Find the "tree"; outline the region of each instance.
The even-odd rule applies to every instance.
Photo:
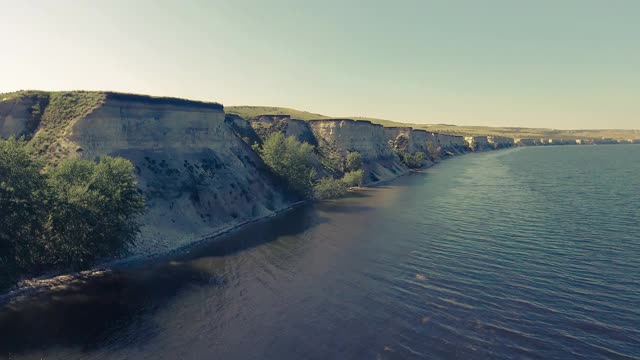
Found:
[[[306,142],[302,143],[293,136],[285,137],[282,133],[276,132],[271,135],[258,150],[263,160],[272,171],[286,182],[291,190],[305,197],[311,196],[313,189],[313,184],[316,174],[313,164],[315,160],[314,147]]]
[[[32,275],[47,270],[82,266],[100,258],[123,254],[136,238],[140,227],[137,218],[144,210],[144,199],[137,191],[133,165],[127,159],[104,157],[98,163],[84,160],[66,160],[45,174],[43,163],[36,158],[23,141],[12,138],[8,140],[0,140],[0,225],[0,286],[8,285],[20,274]]]
[[[363,171],[361,168],[360,170],[352,171],[345,174],[342,180],[345,184],[346,186],[350,187],[361,186],[363,182]]]
[[[396,152],[400,159],[407,167],[412,168],[419,168],[423,166],[424,162],[427,157],[423,152],[417,152],[412,155],[412,154],[405,152],[397,150]]]
[[[85,265],[99,258],[123,254],[134,241],[138,234],[140,225],[137,221],[137,217],[144,212],[144,199],[137,191],[133,165],[127,160],[120,158],[103,157],[97,164],[91,161],[74,159],[64,161],[50,173],[49,183],[56,199],[46,224],[53,250],[52,257],[55,265],[64,264],[75,266]]]
[[[361,154],[358,152],[349,152],[346,157],[346,170],[349,171],[353,171],[361,169],[362,165],[362,161]]]
[[[22,269],[32,266],[32,253],[36,252],[35,246],[42,233],[43,225],[42,220],[46,211],[46,185],[45,178],[42,174],[42,164],[31,156],[26,147],[24,141],[11,138],[5,141],[0,140],[0,225],[0,278],[0,284],[10,281]]]
[[[347,194],[347,186],[344,181],[339,179],[329,178],[323,178],[314,186],[314,194],[316,198],[321,199],[327,199],[343,197]]]

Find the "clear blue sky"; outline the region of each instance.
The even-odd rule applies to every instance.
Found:
[[[409,122],[568,128],[640,128],[640,0],[541,0],[343,1],[245,0],[223,1],[67,1],[0,0],[0,92],[22,89],[103,89],[217,101],[227,105],[260,105],[283,106],[336,116],[368,116]]]

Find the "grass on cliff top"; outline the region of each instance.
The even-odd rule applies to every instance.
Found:
[[[104,92],[73,91],[69,92],[50,92],[48,104],[44,110],[38,130],[30,142],[30,146],[39,154],[44,156],[47,160],[56,163],[61,159],[69,155],[69,149],[64,139],[64,133],[76,120],[87,115],[97,108],[105,101],[106,96]]]
[[[178,98],[162,97],[124,93],[97,91],[58,91],[52,92],[32,90],[23,90],[14,92],[0,94],[0,101],[6,101],[18,98],[29,98],[43,100],[39,101],[33,100],[32,115],[38,115],[37,131],[29,142],[30,146],[48,162],[54,164],[67,157],[76,149],[64,138],[65,131],[78,119],[86,116],[99,107],[108,99],[119,101],[132,101],[150,104],[156,104],[182,106],[222,110],[223,106],[219,103],[187,100]]]
[[[0,93],[0,101],[13,100],[11,99],[33,96],[44,96],[44,95],[48,96],[49,92],[36,90],[21,90],[19,91],[3,93]]]
[[[251,119],[261,115],[289,115],[293,118],[302,120],[321,119],[325,119],[330,118],[327,116],[288,108],[278,107],[256,106],[228,106],[224,108],[226,113],[239,115],[245,119]]]

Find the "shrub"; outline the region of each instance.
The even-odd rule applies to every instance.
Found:
[[[32,274],[53,269],[77,268],[100,258],[122,254],[135,239],[139,230],[139,224],[136,219],[144,210],[144,201],[141,195],[137,192],[133,166],[127,159],[104,157],[98,163],[82,160],[66,160],[48,173],[43,173],[43,164],[31,154],[23,141],[10,140],[0,142],[0,230],[0,285],[7,285],[21,274]]]
[[[129,245],[133,244],[140,226],[136,219],[144,211],[144,200],[137,191],[133,165],[127,159],[104,157],[97,163],[85,160],[66,160],[50,173],[49,183],[55,199],[53,210],[47,221],[47,232],[51,234],[50,242],[54,244],[53,248],[59,250],[52,254],[56,264],[75,266],[85,265],[99,258],[123,254]]]
[[[302,143],[292,136],[286,137],[281,132],[276,132],[269,136],[261,147],[255,146],[264,161],[270,169],[287,183],[290,189],[302,196],[307,197],[311,196],[313,191],[312,183],[316,176],[316,170],[312,167],[315,157],[313,146],[307,143]]]
[[[323,178],[315,185],[314,190],[314,194],[316,198],[321,199],[327,199],[343,197],[347,194],[347,186],[345,182],[339,179],[329,178]]]
[[[0,225],[0,278],[0,285],[5,284],[13,280],[20,270],[30,267],[37,242],[42,235],[43,225],[42,219],[45,218],[47,198],[45,177],[41,173],[43,164],[30,155],[23,141],[12,138],[5,141],[0,140]]]
[[[350,187],[361,186],[363,183],[363,170],[359,169],[361,170],[352,171],[345,174],[342,180],[345,184],[346,186]]]
[[[346,170],[349,171],[353,171],[361,169],[362,163],[361,154],[358,152],[350,152],[347,154],[346,161]]]
[[[419,168],[423,166],[426,158],[427,158],[425,154],[421,152],[417,152],[413,155],[406,152],[402,152],[398,151],[397,153],[401,160],[407,167],[412,168]]]

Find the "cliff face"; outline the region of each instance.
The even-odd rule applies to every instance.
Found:
[[[220,104],[104,92],[79,92],[29,92],[0,100],[0,137],[5,138],[14,135],[27,137],[33,149],[53,164],[65,158],[76,157],[93,160],[105,155],[120,156],[130,160],[135,165],[140,191],[146,196],[148,209],[141,221],[144,225],[135,254],[151,254],[167,251],[208,235],[276,212],[299,200],[285,191],[283,186],[273,177],[251,145],[261,143],[273,133],[279,132],[315,146],[318,157],[315,167],[319,178],[328,176],[341,177],[345,170],[345,160],[348,152],[359,152],[362,159],[365,185],[390,180],[408,172],[395,151],[412,154],[421,152],[427,155],[426,167],[440,159],[474,150],[485,150],[520,145],[546,144],[545,139],[516,139],[487,136],[460,137],[404,127],[385,127],[366,121],[343,119],[296,120],[287,115],[260,115],[248,121],[237,115],[226,114]]]
[[[12,136],[20,137],[23,136],[30,138],[40,122],[42,114],[48,103],[49,99],[46,95],[33,94],[28,96],[12,98],[4,101],[0,101],[0,138],[6,139]]]
[[[275,132],[280,132],[287,136],[293,136],[302,142],[307,142],[317,147],[318,143],[309,125],[306,121],[293,119],[288,115],[261,115],[249,120],[250,124],[259,136],[264,140],[269,136]]]
[[[495,136],[487,136],[487,141],[491,146],[493,149],[497,149],[513,147],[514,145],[514,138]]]
[[[269,173],[259,156],[233,130],[233,126],[246,129],[252,129],[242,118],[225,121],[225,113],[219,104],[160,99],[119,94],[107,94],[104,102],[87,115],[71,120],[57,142],[62,143],[75,156],[91,160],[106,155],[125,157],[134,164],[140,189],[146,196],[148,210],[141,220],[144,225],[134,254],[149,254],[163,252],[180,246],[207,235],[275,212],[288,206],[297,199],[289,198]]]
[[[330,153],[337,158],[345,158],[348,152],[359,152],[362,156],[365,183],[372,183],[389,180],[406,173],[408,169],[404,166],[389,144],[385,135],[383,126],[366,121],[356,121],[349,119],[333,119],[329,120],[309,120],[309,125],[318,142],[319,149],[325,153]]]
[[[383,127],[367,121],[356,121],[349,119],[323,119],[306,121],[294,119],[287,115],[261,115],[249,120],[252,127],[263,141],[275,132],[280,132],[288,136],[293,136],[302,142],[307,142],[315,146],[320,161],[315,165],[319,177],[332,176],[340,176],[344,170],[344,160],[348,152],[358,152],[362,155],[365,184],[392,179],[409,171],[401,162],[389,144]]]
[[[497,149],[506,148],[514,146],[514,139],[505,137],[495,136],[466,136],[464,139],[467,144],[468,148],[474,151],[481,151]]]
[[[441,157],[452,156],[468,152],[469,149],[465,140],[462,136],[449,135],[437,133],[433,133],[437,144],[439,146]]]
[[[436,158],[440,156],[436,138],[434,134],[423,130],[415,130],[409,127],[384,127],[384,133],[387,140],[393,147],[399,151],[413,155],[417,152],[423,152],[427,157],[425,162],[425,166],[430,166],[434,164]]]

